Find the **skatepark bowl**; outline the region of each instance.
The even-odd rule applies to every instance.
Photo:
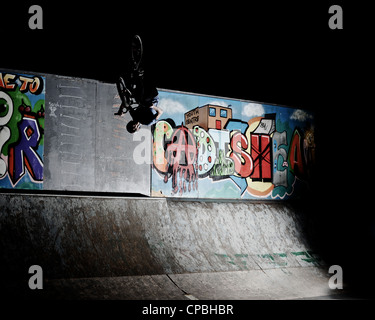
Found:
[[[2,211],[1,224],[2,267],[8,266],[8,280],[19,280],[7,284],[8,292],[16,296],[34,296],[51,299],[255,299],[292,299],[327,296],[336,292],[328,288],[329,275],[327,266],[311,249],[306,241],[304,222],[291,205],[272,203],[238,201],[234,202],[188,201],[167,199],[84,196],[67,196],[24,194],[2,194],[0,198]],[[28,284],[30,275],[26,272],[31,265],[40,265],[43,270],[43,290],[30,290]]]
[[[6,70],[0,72],[0,248],[1,294],[4,298],[51,299],[171,299],[175,300],[206,299],[304,299],[340,296],[343,290],[331,288],[329,268],[335,261],[327,261],[321,251],[326,245],[314,220],[326,220],[307,182],[314,175],[315,143],[313,137],[313,115],[301,110],[261,103],[164,90],[160,90],[160,103],[166,118],[158,122],[154,129],[145,128],[143,133],[130,135],[125,130],[130,115],[114,116],[120,102],[115,85],[94,80],[28,72]]]

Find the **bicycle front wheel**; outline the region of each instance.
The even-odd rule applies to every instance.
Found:
[[[143,45],[140,36],[136,35],[133,37],[132,44],[132,52],[131,50],[132,55],[133,67],[134,71],[137,71],[139,67],[142,60],[143,52]]]

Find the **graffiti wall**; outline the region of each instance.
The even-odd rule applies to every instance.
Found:
[[[314,116],[311,112],[274,105],[163,90],[159,92],[159,107],[164,110],[163,117],[152,127],[146,127],[147,136],[138,133],[131,135],[125,130],[130,117],[127,113],[124,117],[115,116],[120,101],[115,84],[106,84],[95,80],[0,70],[0,189],[30,189],[135,193],[155,196],[172,197],[242,199],[286,199],[304,194],[309,186],[308,181],[313,172],[315,157],[314,128]],[[134,156],[140,149],[144,150],[138,156]]]
[[[45,77],[7,72],[0,72],[0,188],[35,189],[42,189],[43,185],[43,177],[44,131],[45,109]]]
[[[312,113],[303,110],[265,104],[165,91],[160,91],[159,107],[164,110],[163,117],[152,130],[153,145],[152,196],[207,198],[252,199],[285,199],[298,196],[308,188],[308,182],[313,170],[315,159],[314,126]]]

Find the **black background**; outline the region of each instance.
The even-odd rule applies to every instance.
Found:
[[[330,30],[328,26],[330,2],[315,3],[311,1],[297,2],[276,1],[220,3],[215,2],[179,4],[145,3],[124,1],[92,3],[64,2],[40,3],[43,9],[43,30],[30,30],[27,23],[32,15],[28,13],[29,3],[13,4],[1,9],[3,19],[2,28],[3,49],[1,55],[2,65],[26,70],[92,78],[111,82],[115,81],[117,73],[125,68],[131,36],[136,33],[141,35],[145,46],[145,60],[148,71],[153,73],[158,87],[280,104],[316,109],[328,109],[324,102],[328,95],[341,95],[348,78],[347,73],[355,67],[350,53],[359,43],[357,30],[362,29],[354,21],[361,13],[358,7],[342,5],[345,15],[345,30]]]
[[[318,166],[313,183],[314,189],[309,199],[310,217],[317,224],[318,243],[329,262],[343,266],[345,280],[360,292],[371,291],[375,278],[368,271],[372,264],[375,227],[371,202],[373,192],[372,145],[373,100],[365,98],[371,91],[373,80],[371,54],[371,9],[361,3],[344,1],[271,1],[160,2],[100,1],[80,2],[51,1],[45,2],[9,4],[0,8],[0,67],[12,69],[90,78],[114,83],[118,74],[125,71],[129,54],[131,37],[138,33],[143,40],[145,52],[145,68],[159,88],[170,89],[271,103],[312,110],[316,113],[316,135]],[[334,4],[342,5],[344,15],[344,30],[332,30],[328,27],[329,7]],[[30,30],[28,9],[31,4],[40,4],[43,9],[43,30]]]

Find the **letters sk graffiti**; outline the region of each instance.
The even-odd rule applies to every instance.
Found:
[[[43,176],[43,162],[45,102],[44,84],[45,80],[43,77],[5,73],[0,73],[0,184],[0,188],[9,188],[38,189],[42,188]]]

